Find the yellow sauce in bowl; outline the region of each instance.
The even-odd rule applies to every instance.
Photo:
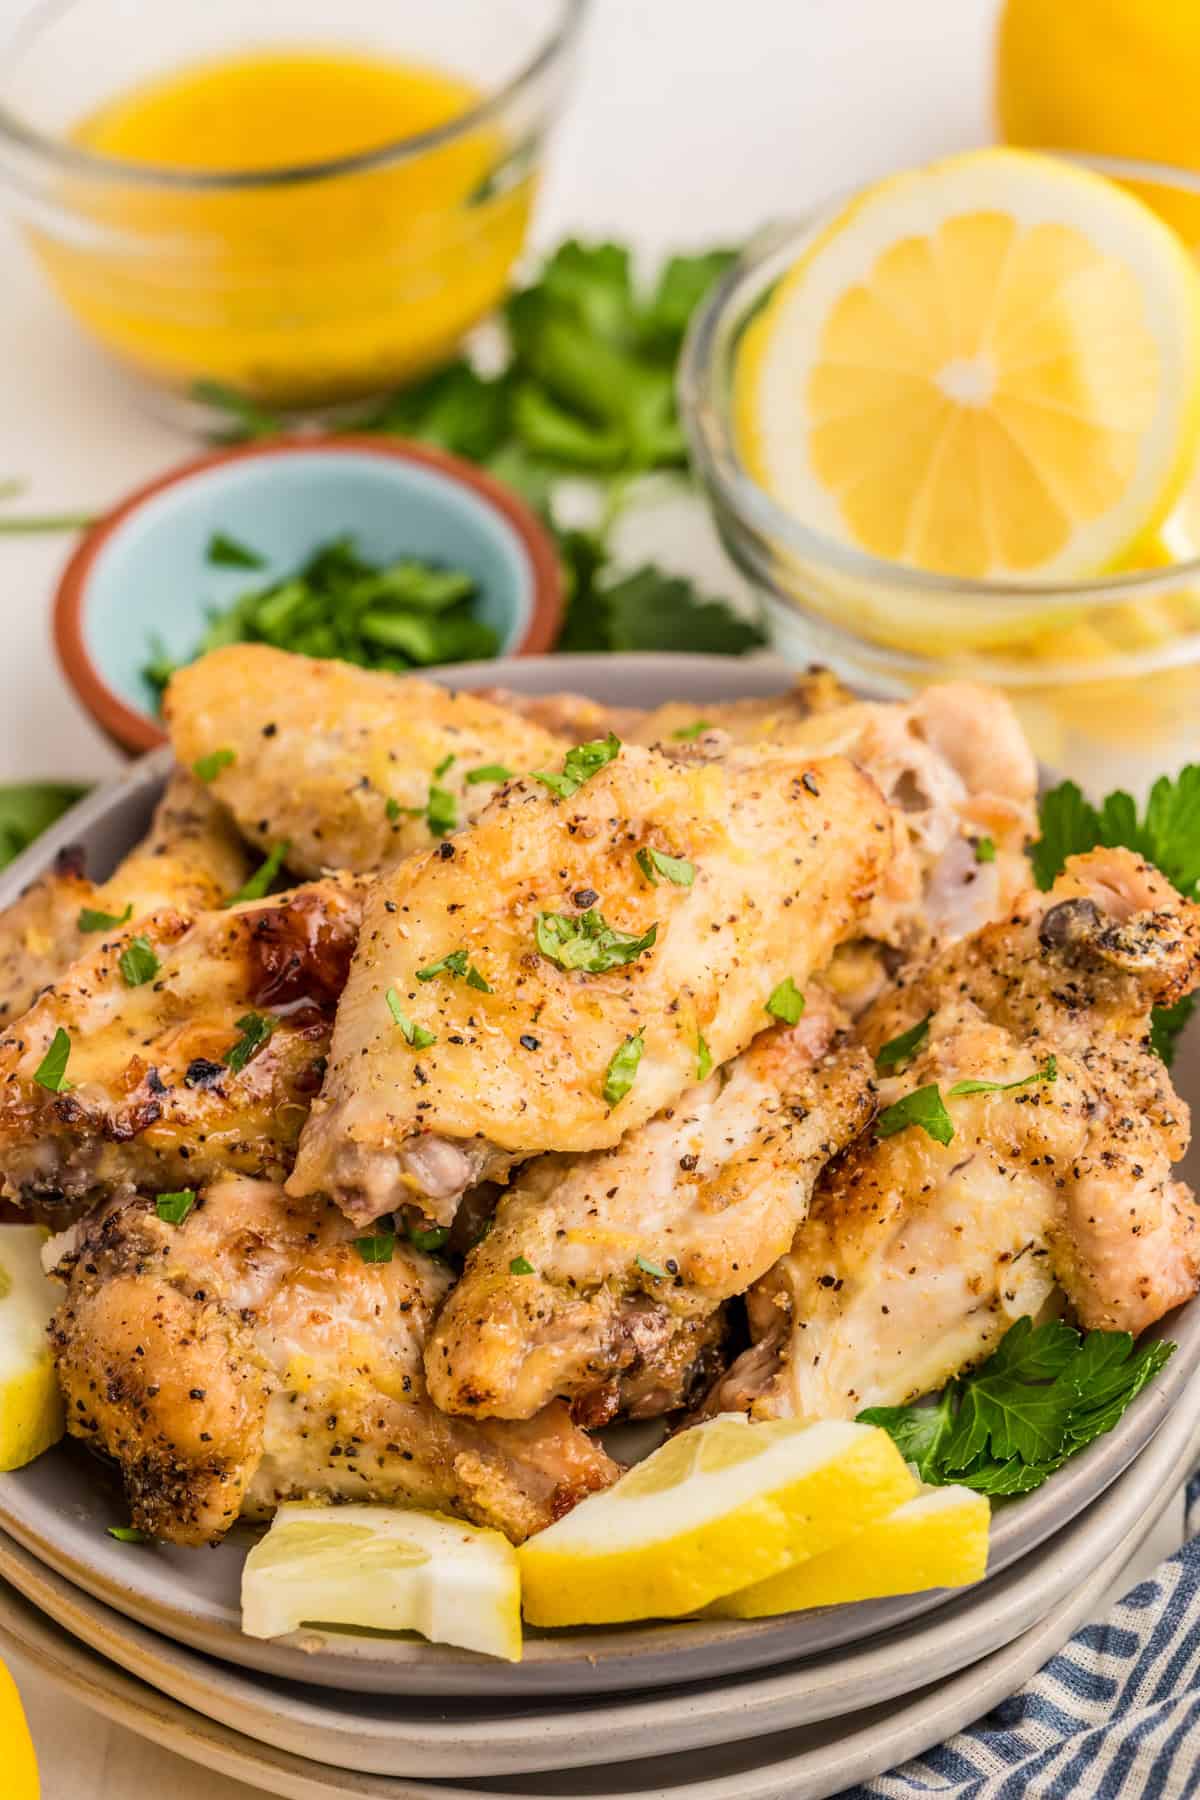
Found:
[[[144,167],[145,181],[114,171],[65,177],[59,212],[74,228],[34,234],[37,248],[68,307],[104,346],[148,377],[184,392],[203,380],[219,382],[273,406],[300,407],[351,399],[394,384],[437,363],[500,297],[527,225],[533,177],[528,168],[501,172],[511,148],[494,121],[459,130],[431,148],[372,166],[286,180],[284,173],[363,156],[461,118],[480,103],[482,94],[465,79],[419,64],[331,49],[269,50],[187,66],[114,98],[75,126],[72,141],[92,154]]]

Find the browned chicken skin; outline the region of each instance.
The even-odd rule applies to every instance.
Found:
[[[1151,1005],[1170,1005],[1200,981],[1200,910],[1130,851],[1104,850],[1073,859],[1050,893],[1024,895],[1010,914],[901,982],[862,1021],[872,1051],[928,1018],[928,1037],[905,1069],[880,1079],[881,1106],[936,1083],[954,1124],[952,1142],[942,1145],[915,1124],[882,1139],[869,1131],[825,1173],[790,1250],[747,1297],[754,1345],[717,1387],[710,1409],[748,1408],[756,1416],[838,1417],[927,1393],[985,1354],[1016,1316],[1036,1313],[1059,1286],[1084,1327],[1138,1332],[1195,1292],[1200,1278],[1200,1208],[1171,1171],[1188,1146],[1188,1113],[1148,1040]],[[952,1096],[957,1082],[1018,1083],[1007,1091]]]
[[[217,1540],[240,1515],[267,1517],[284,1498],[367,1499],[433,1508],[499,1528],[518,1542],[620,1472],[558,1405],[530,1422],[482,1424],[441,1415],[425,1393],[421,1351],[452,1277],[445,1265],[398,1240],[388,1261],[367,1263],[353,1243],[353,1228],[328,1203],[290,1200],[272,1183],[228,1178],[203,1191],[182,1225],[169,1224],[144,1200],[115,1201],[78,1228],[62,1269],[69,1289],[50,1329],[72,1432],[119,1462],[136,1526],[170,1543],[200,1544]]]

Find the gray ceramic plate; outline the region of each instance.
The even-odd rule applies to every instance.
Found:
[[[77,1447],[65,1444],[17,1474],[0,1477],[0,1526],[27,1550],[95,1598],[183,1644],[261,1672],[304,1682],[380,1693],[472,1697],[598,1694],[699,1681],[819,1654],[871,1637],[946,1602],[946,1594],[932,1593],[747,1623],[699,1620],[528,1636],[524,1663],[510,1666],[414,1639],[325,1635],[263,1643],[240,1634],[238,1595],[247,1534],[240,1530],[212,1553],[118,1544],[105,1531],[126,1518],[119,1494]],[[1192,1304],[1163,1321],[1158,1331],[1178,1342],[1177,1354],[1119,1424],[1036,1492],[997,1511],[992,1538],[991,1579],[1077,1516],[1146,1447],[1200,1361],[1200,1307]],[[777,692],[789,677],[778,665],[689,656],[608,656],[520,660],[480,665],[454,672],[461,686],[501,683],[531,693],[569,687],[614,704],[649,705],[679,697],[696,703]],[[19,860],[0,881],[1,907],[67,843],[83,843],[96,873],[105,873],[143,830],[167,764],[160,752],[88,798]],[[1194,1036],[1175,1070],[1184,1095],[1200,1094],[1200,1061]]]
[[[997,1648],[969,1665],[942,1662],[922,1671],[957,1666],[959,1674],[926,1684],[899,1704],[868,1687],[870,1707],[855,1714],[787,1729],[784,1709],[747,1711],[738,1740],[713,1746],[693,1736],[678,1754],[646,1754],[614,1768],[613,1753],[621,1733],[611,1708],[593,1732],[586,1713],[574,1715],[580,1750],[600,1751],[601,1762],[537,1775],[483,1777],[483,1786],[459,1786],[409,1773],[393,1777],[324,1766],[308,1756],[265,1745],[182,1704],[178,1694],[192,1695],[181,1670],[181,1686],[169,1696],[115,1668],[0,1584],[0,1641],[22,1652],[50,1679],[89,1708],[193,1762],[288,1800],[488,1800],[489,1795],[514,1800],[823,1800],[927,1750],[980,1716],[1027,1680],[1103,1602],[1195,1458],[1197,1440],[1172,1425],[1173,1453],[1165,1457],[1167,1432],[1146,1455],[1156,1480],[1150,1498],[1138,1466],[1053,1542],[1066,1567],[1055,1605],[1028,1613],[1023,1631],[1018,1612]],[[904,1637],[911,1661],[955,1628],[948,1616]],[[1021,1577],[996,1584],[996,1599],[1039,1584],[1048,1559],[1045,1552]],[[650,1705],[666,1729],[651,1742],[658,1753],[679,1700],[663,1695]],[[802,1703],[811,1672],[802,1668],[789,1678]],[[121,1641],[129,1628],[110,1618],[110,1636]],[[993,1605],[987,1589],[978,1597],[980,1615]],[[753,1686],[780,1689],[788,1677]],[[1126,1527],[1113,1542],[1112,1532],[1120,1518]],[[532,1717],[525,1727],[533,1737],[540,1727]]]

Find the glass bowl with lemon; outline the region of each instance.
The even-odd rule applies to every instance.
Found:
[[[1127,162],[985,148],[886,179],[760,236],[695,320],[681,367],[682,404],[696,467],[731,555],[766,593],[777,647],[794,662],[828,661],[851,678],[891,692],[960,674],[1006,687],[1044,761],[1090,785],[1139,784],[1193,755],[1200,694],[1200,270],[1176,223],[1200,202],[1200,176]]]
[[[587,0],[343,0],[333,13],[317,0],[208,0],[146,9],[129,0],[71,0],[28,7],[0,50],[0,180],[50,284],[81,326],[187,423],[205,426],[234,406],[252,424],[255,410],[324,416],[436,365],[501,298],[525,235],[548,127],[556,113]]]

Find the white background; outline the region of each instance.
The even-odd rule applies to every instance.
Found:
[[[893,167],[989,137],[989,50],[994,0],[596,0],[576,93],[556,143],[537,228],[538,242],[551,243],[564,233],[611,234],[634,244],[648,261],[668,248],[738,240],[767,219]],[[194,445],[138,412],[121,383],[75,334],[5,225],[0,240],[0,476],[26,476],[36,508],[102,509],[128,488],[190,453]],[[0,780],[43,774],[95,778],[117,764],[115,755],[75,707],[54,663],[47,630],[48,600],[68,547],[63,540],[0,539]],[[16,1662],[41,1760],[44,1800],[245,1800],[249,1790],[184,1765],[65,1701]],[[12,0],[0,0],[0,24],[10,16]]]

